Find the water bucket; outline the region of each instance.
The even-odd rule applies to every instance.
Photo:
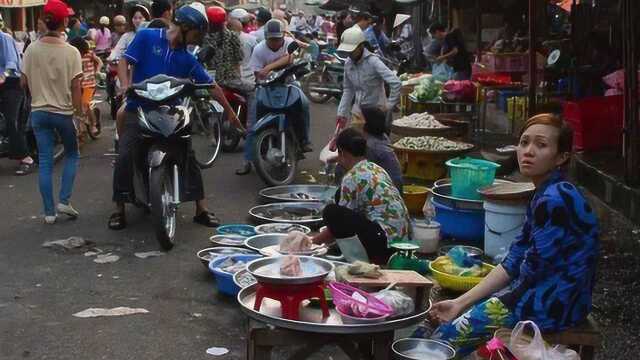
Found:
[[[424,220],[417,220],[413,222],[413,238],[420,246],[419,252],[427,254],[431,253],[435,253],[439,248],[440,236],[440,224],[432,220],[428,225]]]
[[[523,203],[484,201],[485,217],[485,231],[484,250],[486,255],[498,262],[502,260],[506,255],[511,244],[521,232],[525,219],[527,204]]]
[[[482,248],[482,239],[483,235],[485,214],[483,208],[475,209],[463,208],[457,207],[455,203],[446,204],[440,199],[434,196],[430,200],[435,208],[436,215],[435,220],[441,224],[441,238],[447,238],[454,239],[456,244],[469,245]]]

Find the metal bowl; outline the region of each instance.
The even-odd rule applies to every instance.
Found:
[[[249,210],[249,215],[256,220],[260,222],[270,222],[289,223],[309,225],[311,226],[318,225],[322,222],[322,211],[325,205],[318,202],[293,202],[289,203],[277,203],[255,206]]]
[[[428,339],[408,338],[395,341],[392,345],[392,348],[394,359],[401,360],[444,360],[453,359],[456,354],[455,350],[450,346],[442,342]]]
[[[210,241],[215,244],[220,246],[227,247],[243,247],[246,237],[240,235],[232,234],[221,234],[219,235],[215,235],[210,237]]]
[[[297,277],[284,276],[280,274],[280,267],[285,256],[278,256],[258,259],[251,262],[247,265],[247,270],[255,277],[258,282],[263,283],[285,285],[291,285],[310,284],[322,280],[334,269],[334,265],[329,261],[315,257],[305,256],[298,256],[303,274]]]
[[[257,252],[261,252],[265,248],[276,245],[280,244],[281,241],[286,238],[287,234],[261,234],[259,235],[253,236],[246,239],[244,243],[244,246]]]
[[[260,197],[267,202],[322,202],[332,200],[337,190],[337,186],[321,185],[285,185],[262,189],[259,192]]]
[[[211,247],[200,250],[195,254],[200,260],[204,266],[208,269],[208,265],[210,261],[216,258],[221,256],[240,255],[249,255],[257,253],[253,250],[236,247]]]
[[[306,226],[298,224],[286,223],[267,223],[255,227],[256,234],[287,234],[292,231],[299,231],[308,234],[312,231],[310,228]]]

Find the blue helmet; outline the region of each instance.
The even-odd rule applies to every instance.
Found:
[[[183,6],[176,11],[174,17],[174,22],[179,25],[185,25],[193,29],[197,30],[201,32],[208,32],[208,20],[206,14],[206,8],[202,3],[196,2],[191,3],[191,4]]]

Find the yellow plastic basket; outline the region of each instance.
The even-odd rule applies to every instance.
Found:
[[[429,266],[434,278],[442,288],[460,292],[465,292],[469,290],[479,283],[484,277],[466,277],[453,275],[446,273],[442,270],[442,262],[446,259],[442,256],[431,262]],[[483,263],[483,268],[488,271],[492,270],[495,267],[487,263]]]

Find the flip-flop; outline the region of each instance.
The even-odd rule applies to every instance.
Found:
[[[127,226],[125,214],[120,212],[116,212],[111,215],[109,219],[108,224],[109,229],[114,230],[121,230],[125,228]]]
[[[220,225],[220,221],[214,214],[207,211],[204,211],[199,214],[193,217],[194,224],[195,223],[196,223],[209,227],[217,227]]]
[[[23,176],[29,174],[32,170],[35,164],[35,163],[28,164],[28,163],[21,162],[19,166],[18,170],[16,170],[15,175],[19,176]]]

